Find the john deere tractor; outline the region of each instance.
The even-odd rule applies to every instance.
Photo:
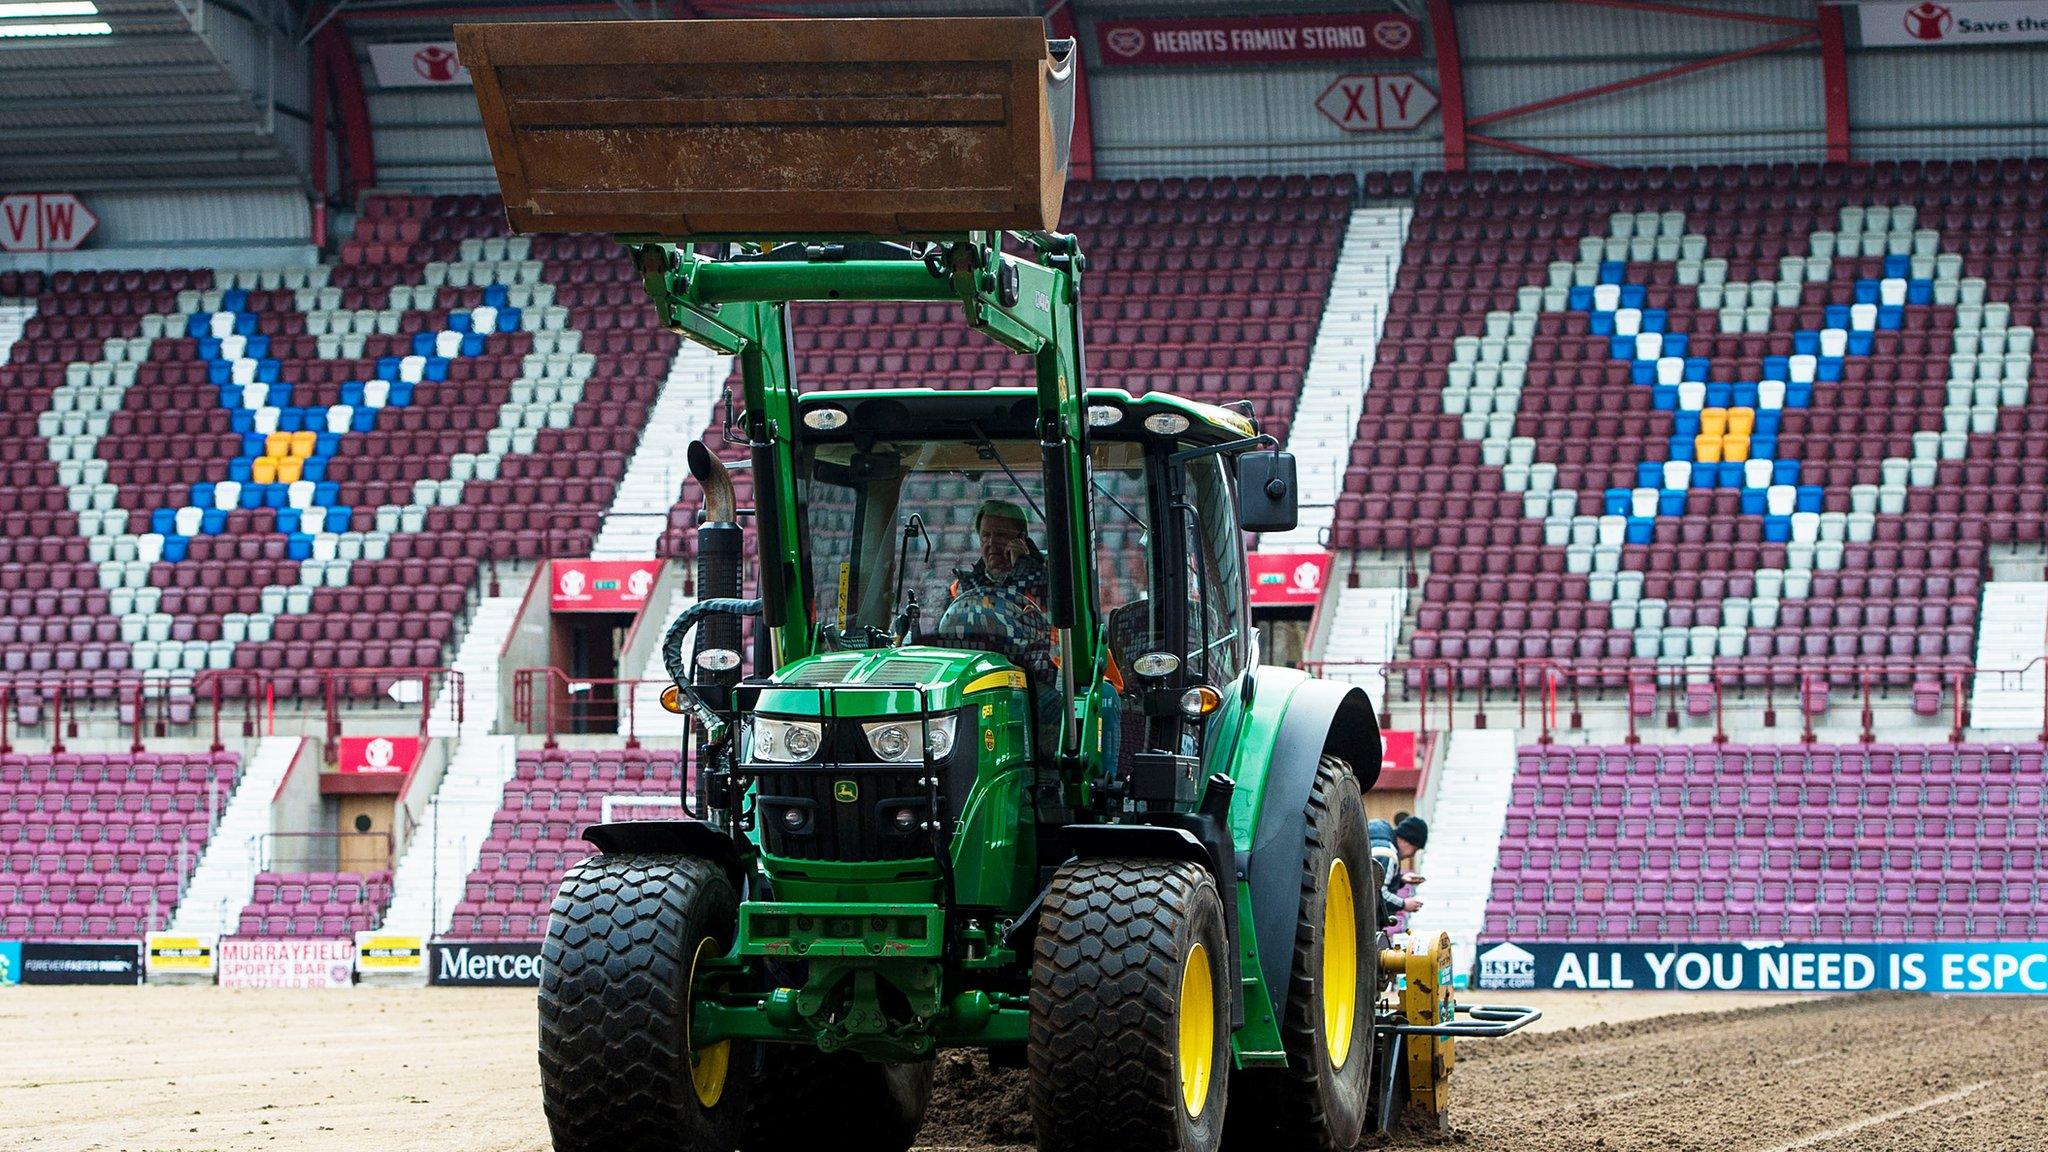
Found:
[[[704,490],[694,605],[667,634],[674,706],[696,721],[690,820],[599,825],[553,902],[540,990],[542,1087],[556,1150],[907,1149],[920,1129],[940,1048],[967,1048],[1028,1072],[1031,1117],[1042,1149],[1343,1148],[1448,1069],[1448,1034],[1513,1028],[1523,1016],[1453,1022],[1446,950],[1387,954],[1363,804],[1382,757],[1374,706],[1358,688],[1263,664],[1247,611],[1242,535],[1294,525],[1294,463],[1241,412],[1172,396],[1089,388],[1082,349],[1084,254],[1058,227],[1073,51],[1031,19],[580,23],[458,26],[514,228],[607,232],[622,239],[665,326],[736,360],[743,394],[727,429],[750,453],[758,597],[743,599],[746,532],[726,467],[698,447],[690,463]],[[946,313],[1032,367],[1033,386],[964,390],[920,388],[918,362],[862,391],[801,391],[792,352],[791,303],[904,300]]]

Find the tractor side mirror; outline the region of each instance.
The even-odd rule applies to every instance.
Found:
[[[1283,450],[1248,451],[1238,458],[1237,504],[1240,529],[1247,532],[1279,532],[1293,529],[1298,523],[1298,494],[1295,457]]]

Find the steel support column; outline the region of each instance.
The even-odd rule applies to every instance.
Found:
[[[1427,13],[1436,56],[1439,105],[1443,139],[1444,165],[1446,171],[1461,172],[1467,168],[1468,144],[1461,57],[1451,0],[1427,0]]]
[[[1842,10],[1838,4],[1824,4],[1819,7],[1817,22],[1822,70],[1827,161],[1831,163],[1848,163],[1851,159],[1850,109]]]

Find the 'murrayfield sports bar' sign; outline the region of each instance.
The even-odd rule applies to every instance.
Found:
[[[1658,942],[1573,944],[1500,942],[1479,947],[1475,984],[1481,989],[1656,990],[1698,990],[1824,992],[1902,991],[1947,994],[2048,994],[2048,942],[1800,943],[1701,944]]]

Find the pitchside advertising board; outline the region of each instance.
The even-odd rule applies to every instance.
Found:
[[[217,944],[219,981],[222,987],[264,988],[340,988],[352,986],[357,946],[354,939],[267,940],[230,938]]]
[[[53,984],[134,985],[142,981],[141,946],[139,942],[32,942],[0,941],[0,985],[26,984],[31,985]]]
[[[1680,943],[1571,944],[1503,942],[1479,947],[1476,986],[1491,990],[1701,990],[1811,992],[1903,991],[1945,994],[2048,995],[2048,942],[1965,943],[1961,942],[1845,944],[1801,943],[1684,944]]]
[[[1974,3],[1929,3],[1862,3],[1855,6],[1863,45],[1878,47],[1976,47],[2048,41],[2048,4],[2038,0],[1992,0]]]
[[[499,942],[444,942],[432,942],[429,951],[429,982],[435,986],[478,987],[536,986],[540,976],[541,946],[538,942],[503,943]]]
[[[472,82],[468,71],[459,61],[453,41],[374,44],[367,46],[377,84],[383,88],[469,86]]]
[[[659,573],[659,562],[653,561],[555,560],[551,567],[552,584],[551,605],[552,612],[638,612],[645,606]]]

